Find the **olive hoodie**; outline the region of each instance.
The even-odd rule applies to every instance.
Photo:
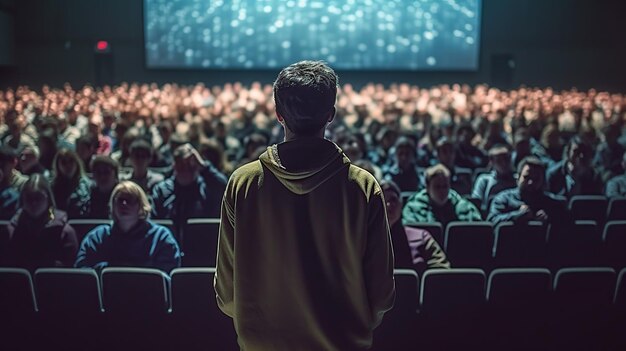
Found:
[[[305,138],[270,146],[257,160],[237,169],[230,178],[223,198],[215,280],[218,307],[233,319],[241,350],[351,350],[366,349],[372,344],[372,331],[380,324],[383,314],[392,308],[395,294],[393,275],[394,259],[382,191],[374,177],[366,171],[354,166],[335,143],[319,138]]]

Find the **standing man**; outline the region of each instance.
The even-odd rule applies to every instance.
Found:
[[[314,61],[301,61],[282,70],[274,84],[274,94],[277,118],[285,130],[285,142],[268,147],[258,160],[243,166],[234,172],[230,179],[223,199],[215,284],[218,305],[223,312],[233,318],[239,345],[244,350],[361,350],[371,347],[373,330],[380,324],[384,313],[392,308],[394,299],[393,255],[383,196],[380,186],[371,174],[353,165],[338,146],[323,137],[327,125],[334,118],[338,76],[325,63]]]

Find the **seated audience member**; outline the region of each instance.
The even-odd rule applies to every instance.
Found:
[[[623,174],[625,169],[623,166],[622,157],[625,152],[624,146],[618,142],[621,135],[621,126],[617,124],[611,124],[604,127],[604,142],[599,145],[596,152],[593,163],[596,168],[602,177],[603,181],[606,181],[618,175]]]
[[[10,186],[19,191],[22,187],[24,183],[28,180],[28,176],[24,175],[16,169],[18,162],[17,152],[9,146],[3,145],[5,146],[0,146],[0,165],[2,169],[3,174],[7,177]]]
[[[519,128],[513,135],[513,151],[511,157],[512,157],[513,167],[516,169],[520,162],[525,158],[532,155],[531,148],[531,138],[527,129],[525,128]]]
[[[608,197],[626,197],[626,172],[623,174],[615,177],[611,179],[607,182],[606,187],[605,195]],[[626,168],[626,153],[624,153],[622,160],[622,164],[625,170]]]
[[[380,184],[386,203],[386,208],[394,250],[395,263],[394,267],[415,269],[421,275],[426,269],[443,268],[450,268],[450,264],[448,261],[445,253],[428,231],[411,227],[403,226],[401,221],[402,213],[401,192],[399,187],[391,181],[384,180]]]
[[[456,133],[458,144],[456,148],[456,157],[455,162],[457,166],[473,170],[480,167],[484,167],[488,164],[488,159],[484,152],[471,143],[476,135],[476,133],[470,124],[464,124],[459,127]]]
[[[470,202],[461,197],[457,192],[451,189],[450,182],[450,171],[443,165],[436,165],[425,170],[425,178],[426,188],[410,197],[407,202],[403,210],[402,215],[403,223],[420,222],[440,222],[445,228],[449,222],[456,221],[481,221],[481,216],[480,211]]]
[[[99,145],[98,138],[90,134],[82,136],[76,140],[76,145],[75,147],[76,153],[81,161],[82,167],[87,173],[91,173],[90,165],[92,158],[96,155]]]
[[[4,247],[0,248],[0,265],[28,268],[32,270],[42,267],[63,267],[72,265],[77,249],[77,238],[74,230],[68,223],[67,214],[55,208],[53,196],[47,180],[41,174],[35,174],[25,183],[20,195],[21,208],[12,219],[7,229],[8,237],[1,240]]]
[[[224,174],[228,176],[233,172],[233,166],[228,160],[224,151],[223,147],[214,139],[211,138],[204,141],[200,144],[199,152],[204,159],[212,163],[220,173]]]
[[[436,143],[436,150],[437,160],[449,170],[450,174],[450,178],[451,188],[461,195],[466,195],[471,193],[472,189],[472,172],[470,169],[458,167],[456,165],[456,158],[455,145],[453,141],[447,137],[443,137]]]
[[[119,168],[119,164],[108,156],[95,156],[91,162],[91,168],[93,172],[94,181],[91,185],[87,197],[74,193],[70,198],[70,205],[68,211],[70,218],[106,219],[110,218],[108,203],[112,192],[118,182]]]
[[[164,180],[164,175],[149,170],[148,167],[153,157],[153,148],[151,144],[142,139],[138,139],[131,144],[129,153],[131,154],[129,158],[133,169],[132,173],[124,178],[124,180],[130,180],[141,186],[145,193],[150,193],[155,185]]]
[[[60,149],[53,162],[51,186],[57,208],[64,211],[68,211],[70,204],[70,197],[74,201],[88,197],[91,184],[91,180],[85,175],[82,167],[82,163],[76,153],[68,149]]]
[[[6,161],[0,158],[0,220],[8,220],[12,218],[15,214],[19,207],[19,198],[20,194],[19,191],[11,186],[9,177],[4,175],[4,162]]]
[[[489,214],[487,219],[495,224],[507,221],[521,223],[525,223],[529,221],[539,221],[552,223],[554,221],[569,221],[569,216],[565,199],[544,191],[545,181],[545,165],[539,158],[531,156],[521,161],[518,167],[518,174],[517,187],[512,189],[506,190],[495,196],[491,204]]]
[[[398,185],[403,192],[416,191],[419,189],[419,174],[416,162],[416,147],[414,142],[410,138],[402,137],[398,139],[395,145],[393,155],[393,162],[386,172],[385,179],[391,180]]]
[[[591,146],[583,142],[578,136],[574,136],[569,142],[564,152],[564,159],[556,163],[547,170],[547,181],[548,189],[551,193],[568,197],[576,195],[597,195],[602,194],[603,186],[600,175],[592,166],[593,151]]]
[[[80,247],[74,267],[101,269],[114,266],[123,266],[156,268],[168,273],[175,268],[180,267],[181,261],[181,255],[177,242],[169,229],[149,221],[151,207],[146,195],[138,184],[128,181],[123,181],[116,186],[112,193],[109,204],[113,224],[102,225],[95,228],[87,234]]]
[[[39,149],[31,146],[26,146],[22,151],[19,158],[19,169],[21,173],[27,176],[34,174],[42,174],[46,175],[47,171],[40,162],[40,156]]]
[[[152,213],[154,218],[167,218],[173,220],[178,235],[182,235],[182,229],[188,218],[216,218],[220,217],[221,202],[227,181],[226,177],[217,171],[210,162],[205,162],[194,148],[189,143],[176,148],[173,154],[174,160],[174,175],[153,187],[152,195],[153,206]]]
[[[471,196],[481,200],[481,210],[486,211],[490,201],[495,195],[504,190],[516,187],[516,182],[512,166],[510,151],[504,145],[499,145],[493,147],[489,152],[489,156],[492,167],[492,171],[478,176],[474,184],[474,188]]]
[[[549,168],[553,165],[561,160],[563,155],[563,146],[561,138],[561,134],[556,124],[549,124],[542,129],[540,143],[536,143],[531,147],[532,154],[541,159]]]

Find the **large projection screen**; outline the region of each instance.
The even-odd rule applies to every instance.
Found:
[[[275,69],[303,59],[326,60],[334,69],[350,70],[477,70],[479,58],[481,0],[264,0],[144,0],[145,64],[150,68],[235,69]]]

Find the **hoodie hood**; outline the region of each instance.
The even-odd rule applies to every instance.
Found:
[[[337,145],[330,141],[320,138],[311,137],[294,140],[269,146],[265,152],[259,158],[261,164],[266,168],[290,191],[298,195],[306,194],[314,190],[342,170],[350,166],[350,160]]]

